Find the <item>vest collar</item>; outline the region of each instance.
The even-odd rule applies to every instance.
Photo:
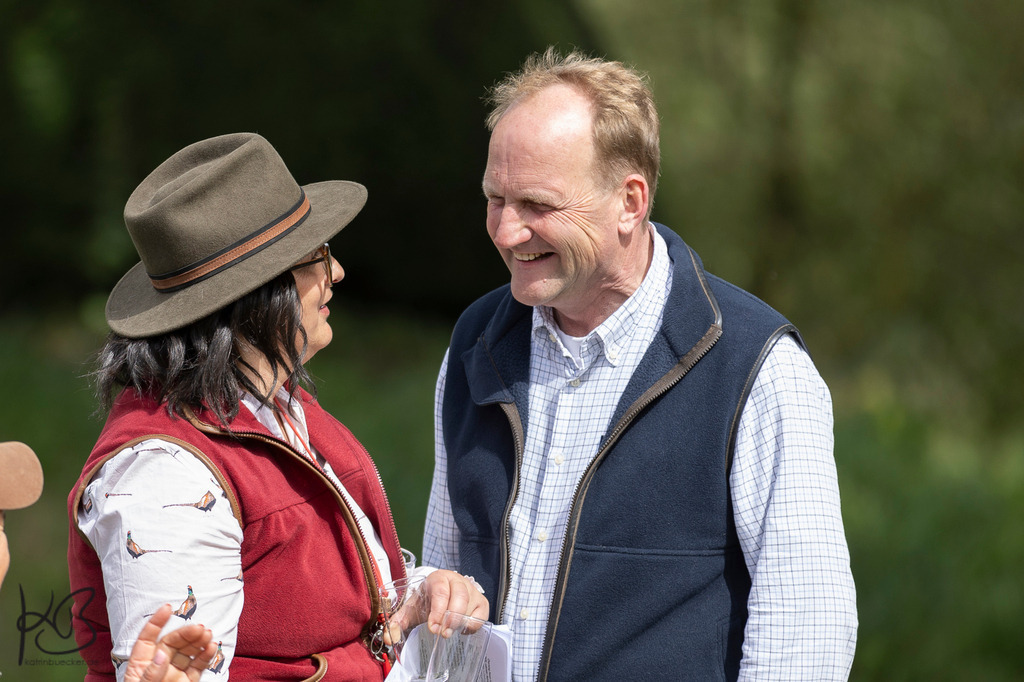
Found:
[[[693,349],[705,342],[705,336],[711,327],[723,325],[721,311],[710,287],[700,258],[676,233],[663,225],[654,222],[655,227],[665,240],[673,263],[673,281],[664,312],[664,321],[628,388],[624,398],[642,386],[650,385]],[[532,322],[532,308],[516,301],[511,295],[509,285],[504,285],[502,299],[477,342],[462,355],[472,399],[478,405],[515,402],[523,411],[527,405],[529,370],[529,353]]]

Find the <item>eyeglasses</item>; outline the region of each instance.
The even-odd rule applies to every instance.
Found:
[[[291,271],[318,263],[324,262],[328,281],[328,286],[333,286],[332,258],[330,251],[329,244],[324,243],[313,252],[310,259],[299,263],[288,269]]]

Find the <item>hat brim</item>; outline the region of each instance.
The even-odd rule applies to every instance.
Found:
[[[292,231],[258,252],[216,274],[177,291],[160,293],[153,286],[143,264],[139,263],[129,270],[113,289],[106,304],[106,319],[113,332],[129,338],[144,338],[169,332],[192,323],[237,300],[281,274],[314,249],[340,232],[359,212],[365,204],[367,191],[361,184],[345,181],[326,181],[303,186],[311,207],[310,215]]]
[[[0,510],[20,509],[29,506],[39,499],[43,487],[43,474],[41,466],[33,450],[21,442],[12,441],[0,443]]]

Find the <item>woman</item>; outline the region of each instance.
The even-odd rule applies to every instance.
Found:
[[[326,245],[364,206],[366,189],[355,183],[334,180],[299,187],[271,145],[257,134],[235,134],[198,142],[173,155],[141,183],[125,206],[125,222],[142,260],[113,289],[105,311],[112,333],[100,355],[98,394],[111,413],[69,499],[71,586],[76,595],[74,630],[92,681],[119,673],[143,622],[167,601],[176,607],[171,620],[177,624],[202,621],[220,648],[202,679],[266,679],[381,680],[388,664],[380,649],[384,626],[379,586],[405,574],[396,531],[378,473],[365,450],[344,426],[329,416],[301,385],[313,386],[303,364],[332,340],[328,303],[344,273]],[[488,605],[469,579],[447,570],[427,575],[431,629],[437,632],[444,609],[486,615]]]

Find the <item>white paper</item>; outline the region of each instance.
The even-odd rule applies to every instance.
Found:
[[[425,623],[412,630],[404,646],[401,658],[393,667],[386,679],[387,682],[413,682],[424,679],[436,636],[429,632]],[[510,628],[505,625],[491,627],[491,633],[480,672],[477,679],[482,682],[511,682],[511,642],[512,634]]]
[[[506,625],[493,625],[484,660],[477,678],[478,682],[511,682],[512,660],[511,661],[512,634],[511,629]]]

